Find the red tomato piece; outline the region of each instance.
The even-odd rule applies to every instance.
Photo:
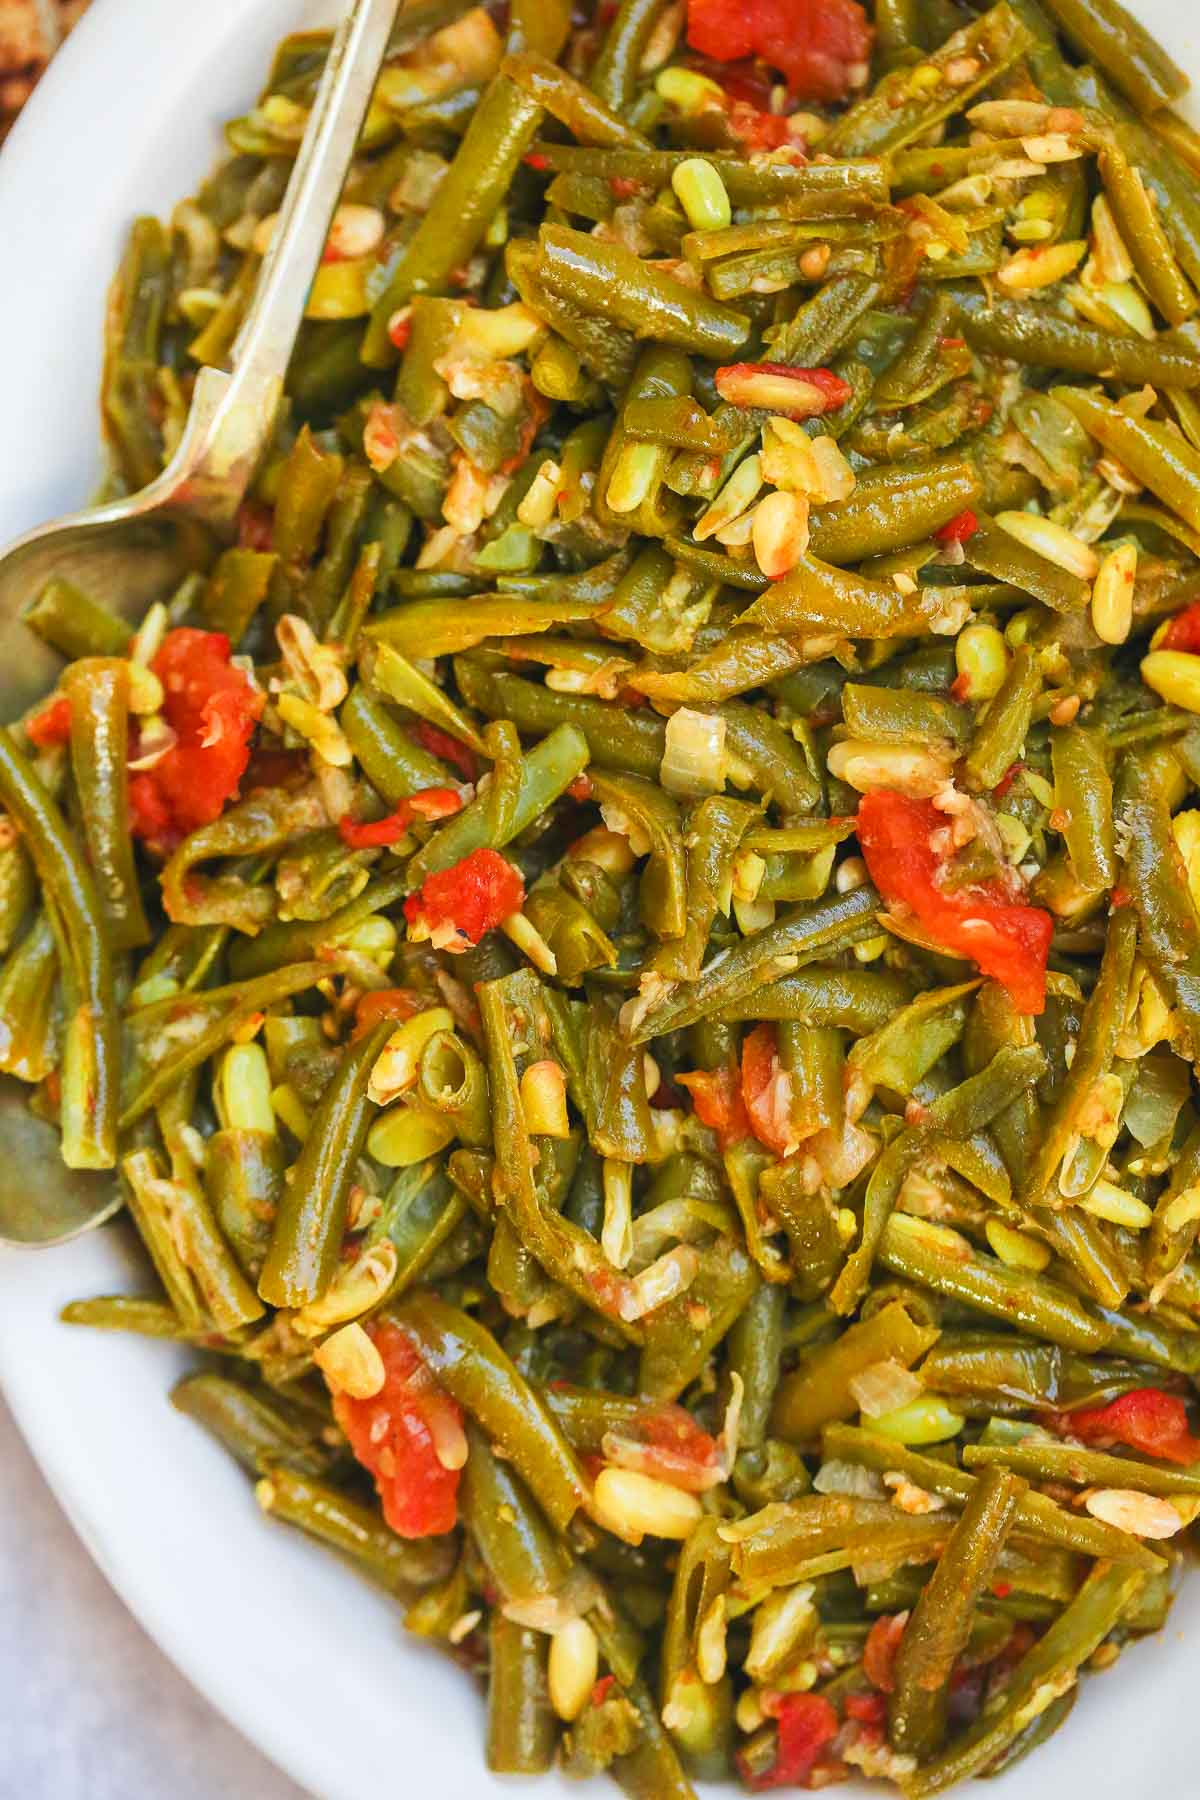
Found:
[[[910,909],[921,926],[947,950],[970,957],[983,972],[1002,982],[1020,1012],[1038,1015],[1044,1009],[1046,964],[1054,920],[1046,911],[1012,899],[998,879],[945,891],[937,880],[945,859],[933,848],[932,835],[945,827],[946,817],[928,802],[881,789],[862,796],[857,817],[858,840],[872,879],[886,901],[899,903]]]
[[[477,773],[477,762],[474,754],[469,747],[439,728],[423,720],[416,720],[409,727],[410,733],[422,748],[460,771],[466,781],[474,783]]]
[[[352,849],[386,846],[400,841],[416,818],[434,820],[451,816],[461,810],[462,800],[456,790],[448,788],[432,788],[424,790],[402,802],[392,814],[374,821],[356,822],[346,814],[339,822],[339,836]]]
[[[747,1768],[741,1754],[737,1759],[743,1778],[754,1791],[789,1786],[808,1786],[821,1753],[838,1733],[840,1721],[828,1699],[811,1693],[776,1693],[769,1691],[762,1696],[763,1712],[777,1720],[778,1736],[775,1763],[765,1773],[754,1776]]]
[[[367,992],[360,997],[355,1008],[355,1024],[352,1037],[356,1039],[366,1035],[376,1024],[385,1019],[403,1023],[428,1007],[432,1003],[414,989],[398,987]]]
[[[578,803],[585,803],[591,800],[593,793],[592,782],[585,772],[577,777],[569,784],[567,791],[569,797]]]
[[[873,1685],[881,1694],[892,1693],[895,1684],[894,1667],[899,1647],[909,1616],[908,1610],[894,1615],[882,1614],[874,1622],[865,1640],[863,1656],[863,1670]]]
[[[676,1078],[677,1083],[689,1091],[695,1113],[702,1123],[716,1132],[722,1148],[727,1148],[750,1135],[750,1125],[746,1114],[739,1072],[734,1068],[724,1066],[712,1071],[701,1070],[679,1074]]]
[[[672,1402],[646,1408],[626,1425],[605,1434],[604,1453],[607,1460],[622,1467],[633,1469],[686,1491],[702,1492],[719,1484],[726,1474],[717,1441],[697,1423],[688,1410]]]
[[[934,534],[936,540],[942,544],[963,543],[969,540],[978,530],[978,518],[975,512],[968,508],[961,511],[939,528]]]
[[[249,743],[264,706],[264,697],[231,662],[227,635],[182,627],[168,632],[152,665],[164,689],[163,715],[177,741],[153,767],[134,779],[139,795],[133,807],[133,831],[165,853],[196,828],[214,821],[237,792],[250,758]]]
[[[459,952],[478,943],[481,938],[524,905],[524,885],[521,875],[505,858],[490,848],[481,848],[448,869],[429,876],[418,892],[405,900],[404,911],[410,926],[424,925],[438,947]]]
[[[1200,601],[1183,609],[1168,621],[1158,648],[1200,654]]]
[[[688,0],[688,41],[692,48],[723,63],[757,54],[786,77],[792,100],[844,100],[852,86],[861,84],[870,55],[874,35],[863,8],[853,0]]]
[[[1200,1461],[1200,1440],[1191,1435],[1184,1399],[1154,1387],[1133,1390],[1104,1406],[1054,1416],[1055,1427],[1090,1444],[1118,1443],[1161,1460],[1185,1466]]]
[[[784,1158],[797,1146],[789,1116],[790,1085],[778,1059],[776,1030],[772,1024],[760,1023],[748,1034],[742,1045],[741,1066],[742,1095],[751,1130],[761,1144]]]
[[[887,1709],[886,1700],[881,1692],[848,1694],[843,1703],[843,1710],[846,1718],[869,1726],[881,1728],[886,1723]]]
[[[26,734],[31,742],[39,749],[69,742],[71,721],[70,703],[66,696],[55,696],[44,709],[27,720],[25,726]]]
[[[733,406],[767,410],[797,419],[819,416],[837,408],[850,398],[852,391],[848,383],[827,368],[806,368],[774,363],[741,363],[717,368],[714,382],[722,399]]]
[[[385,1384],[378,1394],[362,1401],[338,1392],[333,1399],[334,1414],[358,1461],[373,1475],[387,1523],[401,1537],[412,1539],[445,1534],[457,1524],[457,1493],[462,1465],[458,1458],[464,1448],[461,1408],[439,1386],[406,1333],[399,1326],[386,1322],[373,1326],[371,1335],[385,1365]],[[441,1456],[458,1466],[447,1467]]]

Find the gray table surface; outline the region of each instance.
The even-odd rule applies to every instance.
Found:
[[[0,1398],[0,1792],[26,1800],[305,1800],[304,1793],[268,1762],[198,1694],[149,1639],[97,1569],[56,1504]]]

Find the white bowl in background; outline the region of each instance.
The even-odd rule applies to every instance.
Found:
[[[150,1633],[199,1689],[299,1783],[326,1800],[371,1800],[399,1793],[482,1800],[517,1789],[557,1800],[581,1791],[555,1775],[534,1784],[496,1781],[483,1766],[483,1708],[477,1684],[440,1654],[405,1637],[397,1610],[321,1549],[262,1519],[245,1476],[196,1425],[168,1407],[167,1389],[189,1359],[171,1346],[68,1328],[56,1316],[70,1298],[131,1289],[131,1270],[119,1231],[105,1230],[50,1252],[0,1252],[0,1381],[43,1471],[100,1566]],[[252,103],[276,40],[291,29],[328,22],[338,9],[319,0],[96,0],[0,154],[0,540],[87,500],[99,471],[97,402],[104,294],[130,220],[141,211],[165,213],[205,175],[219,147],[219,123]],[[1185,1583],[1166,1630],[1128,1652],[1114,1673],[1084,1682],[1080,1702],[1064,1730],[994,1789],[1027,1800],[1126,1800],[1132,1794],[1182,1800],[1200,1786],[1200,1725],[1191,1648],[1200,1625],[1200,1574]],[[1138,12],[1200,85],[1200,10],[1193,0],[1141,0]]]

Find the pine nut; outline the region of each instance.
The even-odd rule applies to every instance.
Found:
[[[531,1134],[564,1139],[570,1135],[566,1098],[566,1082],[564,1072],[557,1062],[547,1059],[527,1065],[520,1081],[520,1098],[527,1128]]]
[[[698,1496],[636,1471],[605,1466],[596,1479],[594,1490],[595,1517],[603,1527],[634,1546],[640,1545],[645,1535],[680,1541],[686,1539],[703,1514]]]
[[[584,1618],[576,1618],[564,1625],[551,1636],[547,1672],[549,1696],[555,1712],[567,1724],[579,1717],[588,1702],[598,1674],[599,1650],[595,1632]]]
[[[773,581],[787,575],[809,547],[809,507],[805,497],[781,490],[769,494],[756,505],[753,517],[752,539],[756,560],[762,573]]]
[[[348,1323],[325,1340],[313,1351],[313,1360],[322,1371],[331,1389],[357,1399],[369,1398],[380,1392],[385,1382],[385,1370],[381,1355],[363,1327],[357,1323]]]
[[[1140,668],[1143,681],[1164,700],[1193,713],[1200,713],[1200,657],[1186,652],[1155,649],[1142,659]]]
[[[1132,626],[1133,599],[1138,559],[1137,546],[1131,542],[1117,546],[1105,555],[1095,579],[1092,597],[1092,621],[1098,637],[1105,643],[1116,645],[1127,641]]]

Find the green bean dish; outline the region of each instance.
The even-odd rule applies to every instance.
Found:
[[[1079,1682],[1164,1623],[1200,1498],[1200,1103],[1191,1084],[1200,1038],[1200,138],[1174,112],[1185,78],[1117,0],[875,0],[510,0],[421,0],[402,10],[314,285],[269,448],[228,545],[190,536],[183,585],[134,623],[61,579],[28,598],[26,624],[64,659],[56,690],[0,735],[0,1068],[59,1129],[68,1168],[113,1170],[149,1260],[143,1292],[73,1302],[69,1323],[186,1342],[197,1361],[172,1394],[246,1469],[265,1513],[334,1547],[487,1688],[486,1765],[497,1772],[608,1772],[636,1800],[683,1800],[695,1779],[809,1789],[865,1773],[917,1800],[1010,1766],[1066,1722]],[[258,105],[226,127],[228,157],[167,223],[138,219],[110,296],[102,402],[114,495],[152,480],[178,443],[197,371],[226,359],[266,252],[330,39],[310,31],[281,44]]]

